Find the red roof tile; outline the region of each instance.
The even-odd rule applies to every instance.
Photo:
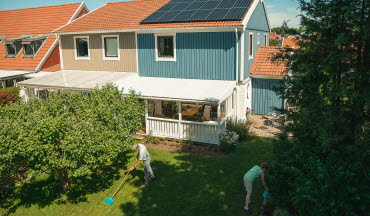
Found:
[[[202,27],[225,26],[239,26],[242,24],[242,20],[236,21],[208,21],[168,23],[146,24],[140,24],[141,21],[170,1],[171,0],[136,0],[134,1],[129,1],[109,3],[102,7],[69,24],[58,30],[56,32],[73,32],[98,31],[128,29],[160,28],[189,27]]]
[[[249,73],[256,75],[270,75],[283,76],[287,75],[285,62],[281,61],[272,61],[272,57],[273,58],[275,54],[279,53],[282,47],[262,46],[258,48],[258,49],[256,57],[252,66],[251,72]]]
[[[33,34],[33,38],[39,34],[47,34],[68,23],[79,7],[80,7],[81,3],[74,3],[76,4],[71,4],[52,6],[34,8],[0,11],[0,18],[1,22],[0,29],[0,35],[7,35],[6,39],[17,38],[24,34]],[[6,53],[6,49],[4,41],[0,43],[0,69],[30,70],[35,70],[56,39],[52,34],[44,43],[34,58],[22,58],[23,54],[23,48],[15,58],[5,58]]]
[[[297,45],[297,41],[300,40],[294,37],[287,37],[289,38],[284,38],[283,41],[282,45],[283,47],[287,46],[291,48],[295,48],[295,49],[299,48],[298,43]]]

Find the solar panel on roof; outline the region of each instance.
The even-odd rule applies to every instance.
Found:
[[[172,22],[197,21],[229,20],[241,20],[253,1],[251,0],[172,0],[166,4],[143,20],[142,19],[141,23],[149,23]]]

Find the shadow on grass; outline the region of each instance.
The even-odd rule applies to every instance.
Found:
[[[71,188],[67,191],[63,191],[59,181],[53,174],[48,175],[44,174],[36,177],[23,185],[22,187],[13,189],[10,195],[4,199],[0,200],[0,208],[6,209],[5,216],[15,212],[20,207],[24,207],[28,208],[35,205],[41,208],[54,204],[62,204],[71,203],[75,204],[87,201],[87,195],[90,194],[96,193],[109,188],[120,178],[120,170],[123,168],[128,168],[123,164],[127,164],[127,160],[114,161],[111,165],[104,167],[90,176],[85,176],[77,178],[70,178],[71,184]]]
[[[242,179],[245,172],[255,165],[265,161],[270,156],[264,152],[270,149],[270,144],[266,143],[260,144],[257,141],[249,146],[241,146],[238,151],[225,157],[207,157],[197,156],[186,153],[178,153],[172,152],[174,161],[161,161],[155,160],[155,155],[152,156],[152,167],[157,179],[148,186],[135,194],[134,197],[138,197],[139,201],[122,203],[120,206],[123,215],[132,216],[141,216],[154,215],[163,216],[167,215],[186,216],[193,215],[232,216],[245,215],[243,210],[245,195],[245,190]],[[260,211],[263,190],[260,181],[254,187],[254,192],[251,197],[258,203],[251,207],[256,216]],[[139,175],[143,176],[143,172]]]

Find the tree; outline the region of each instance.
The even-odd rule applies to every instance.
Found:
[[[133,135],[140,129],[144,112],[143,104],[134,92],[124,97],[117,87],[108,85],[86,93],[68,91],[56,92],[51,92],[48,99],[38,99],[29,101],[25,103],[17,103],[0,109],[0,153],[0,173],[17,173],[17,167],[23,167],[40,172],[48,172],[57,176],[64,190],[70,189],[70,178],[88,176],[105,166],[107,162],[114,161],[127,150],[133,142]]]
[[[369,210],[369,175],[370,111],[370,4],[369,0],[314,0],[310,1],[300,0],[300,6],[303,13],[301,23],[306,32],[299,44],[299,49],[286,49],[279,57],[288,61],[288,68],[294,76],[285,78],[283,85],[278,91],[282,97],[287,99],[289,105],[295,109],[283,110],[287,115],[289,124],[285,126],[283,134],[274,146],[274,162],[271,170],[272,190],[279,204],[288,208],[297,215],[367,215]]]

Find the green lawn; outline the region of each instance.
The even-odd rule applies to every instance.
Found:
[[[80,191],[74,194],[64,194],[60,193],[58,182],[48,179],[44,176],[39,176],[37,181],[30,182],[20,188],[10,197],[0,202],[0,215],[51,215],[55,216],[78,215],[92,215],[96,216],[108,215],[142,216],[187,215],[234,216],[245,215],[242,209],[244,204],[245,192],[242,179],[245,172],[254,165],[270,160],[272,147],[271,139],[256,137],[242,143],[236,152],[226,157],[207,157],[185,153],[179,153],[156,149],[150,149],[153,170],[158,179],[147,188],[143,189],[138,188],[143,182],[143,167],[138,168],[114,199],[115,203],[111,206],[104,203],[103,199],[112,194],[123,176],[123,169],[118,169],[114,166],[102,173],[93,177],[90,181],[81,183]],[[252,199],[258,203],[252,206],[253,215],[257,215],[261,205],[263,188],[260,179],[255,181]]]

